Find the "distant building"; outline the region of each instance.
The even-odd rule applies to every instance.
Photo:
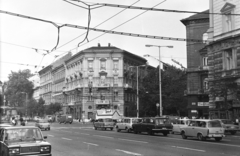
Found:
[[[52,72],[51,74],[52,70],[52,65],[50,65],[48,66],[43,69],[39,71],[40,81],[40,97],[45,101],[45,105],[49,105],[52,101]]]
[[[129,110],[129,105],[136,105],[136,71],[128,66],[136,66],[146,64],[147,60],[143,58],[126,51],[110,45],[102,47],[99,43],[98,46],[89,48],[81,51],[74,55],[69,59],[65,61],[66,72],[66,76],[65,80],[66,86],[63,91],[65,96],[64,112],[67,113],[73,114],[74,118],[82,119],[115,116],[136,116],[136,110]],[[144,75],[143,69],[139,69],[139,75]]]
[[[209,108],[208,85],[208,80],[207,82],[208,76],[207,50],[205,47],[206,43],[202,42],[192,42],[188,41],[187,44],[187,89],[184,94],[187,98],[188,102],[188,116],[191,118],[195,117],[196,118],[209,118]],[[206,33],[209,28],[209,14],[203,14],[199,13],[191,16],[185,19],[180,20],[186,27],[186,38],[189,39],[202,40],[207,35]],[[209,10],[207,10],[202,13],[209,13]]]

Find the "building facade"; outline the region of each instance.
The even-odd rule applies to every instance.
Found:
[[[239,16],[230,14],[240,14],[240,2],[237,0],[225,0],[221,1],[217,0],[210,0],[210,13],[221,13],[224,15],[216,15],[210,14],[210,27],[208,31],[208,41],[207,49],[208,55],[209,73],[208,77],[209,81],[209,100],[210,118],[224,118],[235,119],[240,117],[240,110],[239,91],[238,91],[240,79],[240,20]]]
[[[40,83],[40,96],[45,102],[44,106],[45,105],[49,105],[52,101],[52,65],[50,65],[48,66],[43,69],[39,71]]]
[[[209,99],[208,94],[208,80],[207,82],[208,75],[207,52],[205,47],[206,43],[202,42],[197,42],[187,41],[187,89],[184,94],[187,98],[188,104],[188,116],[191,118],[208,118]],[[206,33],[209,27],[209,14],[196,14],[180,21],[186,26],[186,39],[202,40]],[[209,10],[207,10],[202,13],[209,13]]]
[[[73,114],[74,118],[83,119],[87,119],[94,118],[97,116],[104,116],[110,114],[116,113],[120,116],[122,115],[126,116],[130,115],[128,108],[131,103],[136,105],[136,93],[129,92],[128,90],[134,86],[136,87],[136,81],[132,79],[134,79],[134,75],[131,68],[128,66],[134,66],[139,65],[146,64],[147,61],[145,59],[121,49],[114,47],[110,45],[103,47],[99,44],[98,46],[89,48],[82,51],[74,55],[69,59],[65,61],[65,65],[66,75],[65,82],[66,86],[63,91],[65,98],[65,112],[68,113]]]

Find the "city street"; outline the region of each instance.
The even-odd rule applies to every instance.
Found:
[[[191,138],[186,140],[183,140],[180,135],[169,134],[166,138],[161,133],[154,136],[150,136],[146,134],[138,134],[128,133],[123,131],[119,132],[107,130],[108,131],[100,130],[94,130],[91,124],[80,124],[82,123],[65,124],[53,123],[51,126],[51,131],[43,131],[44,135],[48,136],[47,141],[52,144],[52,154],[56,156],[93,155],[100,155],[104,156],[109,155],[137,155],[142,155],[149,156],[147,155],[166,156],[215,156],[240,156],[240,137],[239,133],[236,135],[228,135],[220,142],[215,142],[215,140],[199,141],[195,138]]]

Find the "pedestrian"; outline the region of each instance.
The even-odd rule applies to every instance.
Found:
[[[12,124],[12,125],[16,126],[17,123],[16,122],[15,117],[12,117],[12,122],[11,120]]]

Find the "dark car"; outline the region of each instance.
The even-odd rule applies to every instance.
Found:
[[[135,134],[143,132],[147,132],[150,135],[154,135],[156,133],[161,133],[165,136],[166,136],[172,131],[173,127],[169,118],[165,117],[146,117],[148,118],[143,118],[142,122],[136,123],[132,125],[133,130]]]
[[[15,156],[30,155],[47,156],[51,156],[51,144],[47,142],[44,140],[48,137],[42,135],[41,131],[39,128],[32,126],[13,126],[11,127],[1,127],[0,130],[0,155],[3,156]]]
[[[62,123],[66,123],[64,124],[68,123],[72,124],[73,120],[73,118],[71,114],[67,114],[66,115],[62,115],[58,118],[58,122],[61,124]]]

